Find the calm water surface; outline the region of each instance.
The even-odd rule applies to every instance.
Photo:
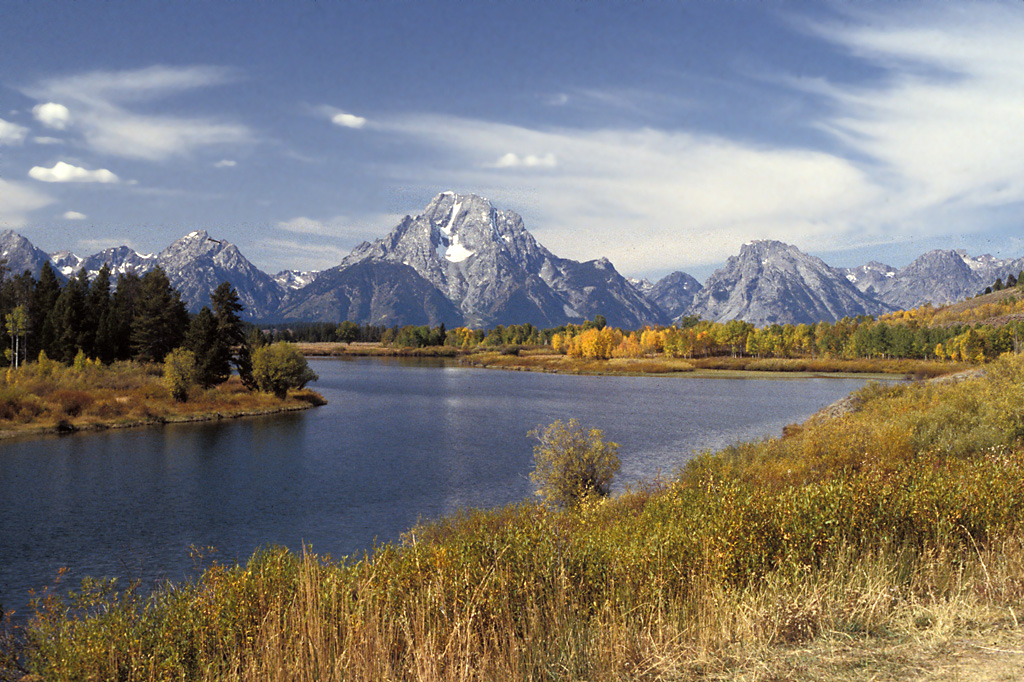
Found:
[[[189,576],[194,567],[189,547],[215,547],[219,561],[244,560],[258,547],[277,543],[297,550],[305,543],[321,554],[353,555],[396,538],[418,520],[447,514],[461,507],[490,507],[520,500],[531,495],[532,444],[526,431],[559,419],[578,418],[584,425],[602,427],[608,439],[620,443],[623,466],[616,486],[671,473],[698,450],[771,435],[863,385],[864,379],[721,379],[686,377],[592,377],[492,371],[404,361],[318,359],[310,362],[321,378],[315,387],[331,404],[301,413],[212,423],[178,425],[0,443],[0,605],[24,611],[29,589],[49,584],[62,566],[70,569],[65,582],[75,585],[86,575],[143,579],[146,584]]]

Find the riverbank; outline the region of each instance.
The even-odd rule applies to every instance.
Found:
[[[502,370],[595,375],[666,375],[696,372],[714,373],[725,372],[748,373],[825,374],[858,374],[897,375],[918,379],[927,379],[961,372],[972,366],[962,363],[899,359],[787,358],[715,357],[682,359],[669,357],[617,358],[602,360],[569,357],[546,348],[514,348],[506,350],[462,350],[447,346],[416,348],[395,348],[376,343],[337,344],[333,343],[299,343],[302,354],[313,357],[395,357],[446,358],[468,366]]]
[[[96,583],[74,601],[44,605],[28,641],[30,668],[44,679],[240,679],[466,680],[827,679],[971,679],[970,675],[1002,673],[1018,661],[1023,613],[1024,519],[1024,407],[1017,398],[1024,389],[1024,357],[995,361],[976,379],[869,387],[859,392],[852,411],[789,429],[784,437],[742,444],[698,458],[675,477],[643,485],[616,497],[561,511],[527,502],[485,511],[468,511],[411,529],[402,543],[379,545],[372,555],[335,560],[276,549],[261,551],[241,566],[212,565],[193,583],[170,586],[147,599],[117,585]]]
[[[164,384],[160,367],[130,363],[116,363],[110,366],[64,367],[55,362],[41,367],[36,364],[26,366],[14,373],[9,373],[0,387],[0,439],[137,427],[161,424],[229,419],[301,410],[326,403],[322,397],[312,390],[291,391],[283,401],[270,394],[248,391],[235,376],[224,384],[207,389],[193,387],[186,402],[175,401]]]

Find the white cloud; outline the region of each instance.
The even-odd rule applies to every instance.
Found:
[[[1000,205],[1024,200],[1024,137],[1020,133],[1024,110],[1024,53],[1020,48],[1020,36],[1024,34],[1024,14],[1000,5],[973,3],[969,5],[895,5],[899,9],[883,17],[869,16],[860,21],[819,28],[819,34],[887,72],[885,79],[865,85],[830,84],[819,90],[832,104],[835,112],[820,125],[853,150],[874,160],[886,174],[886,185],[899,190],[901,204],[921,212]]]
[[[273,272],[285,269],[306,270],[320,270],[336,266],[350,251],[340,246],[311,243],[305,240],[273,239],[263,239],[253,249],[247,249],[246,253],[253,252],[253,260],[262,263],[265,271]]]
[[[63,219],[68,220],[74,220],[74,221],[86,219],[88,217],[84,214],[76,211],[66,211],[62,216]]]
[[[33,142],[37,144],[46,145],[60,144],[64,142],[61,139],[47,136],[38,136],[33,138]]]
[[[349,128],[358,129],[362,128],[367,124],[367,119],[356,115],[344,112],[338,112],[331,117],[331,121],[336,125]]]
[[[106,169],[89,170],[63,162],[57,162],[53,168],[47,168],[36,166],[30,169],[28,175],[34,179],[45,182],[57,183],[70,182],[97,183],[116,183],[120,180],[114,173]]]
[[[472,188],[500,205],[523,213],[529,227],[553,252],[580,260],[608,256],[621,271],[630,272],[721,262],[749,239],[772,237],[788,239],[806,248],[863,229],[855,220],[857,211],[874,200],[878,191],[866,174],[853,163],[829,154],[809,150],[750,145],[714,136],[651,129],[627,130],[534,129],[451,117],[419,116],[380,122],[381,128],[411,137],[432,149],[429,160],[430,172],[412,163],[394,167],[395,176],[415,186],[426,176],[439,185]],[[507,157],[509,148],[543,149],[556,163],[548,173],[507,173],[507,168],[524,167],[524,156],[502,167],[481,160]]]
[[[111,72],[93,72],[81,75],[47,80],[25,90],[26,94],[41,100],[59,99],[74,105],[75,114],[68,124],[68,129],[80,132],[87,146],[95,151],[122,157],[157,161],[180,155],[186,155],[202,147],[250,143],[254,136],[250,129],[242,124],[208,118],[148,114],[129,109],[127,105],[154,101],[197,88],[217,86],[237,80],[238,76],[234,71],[209,67],[173,67],[155,66],[138,70]]]
[[[402,215],[386,213],[373,213],[360,216],[339,215],[323,220],[319,220],[303,216],[296,217],[286,221],[277,222],[277,227],[290,233],[338,237],[353,240],[373,239],[388,231],[400,222]]]
[[[502,156],[494,165],[497,168],[553,168],[557,166],[557,158],[552,154],[547,154],[542,156],[530,155],[520,156],[511,152]]]
[[[4,229],[21,227],[28,222],[28,214],[53,203],[54,199],[45,194],[18,182],[7,181],[0,178],[0,228]]]
[[[624,273],[720,263],[750,239],[778,238],[814,252],[953,236],[988,227],[996,210],[1024,203],[1024,57],[1019,37],[1024,34],[1024,14],[1004,6],[974,3],[968,6],[898,4],[875,16],[854,16],[844,23],[812,29],[864,64],[856,84],[820,81],[799,85],[822,113],[795,123],[828,131],[840,142],[824,149],[724,137],[701,132],[644,128],[531,128],[456,117],[416,115],[377,120],[374,126],[414,141],[423,151],[420,162],[391,166],[393,177],[424,192],[450,186],[469,188],[521,213],[540,240],[554,252],[575,258],[609,257]],[[529,169],[529,157],[509,150],[541,150],[532,168],[547,167],[546,173],[508,173],[508,169]]]
[[[36,119],[48,127],[60,130],[65,130],[70,122],[71,118],[69,109],[62,104],[51,102],[39,104],[33,107],[33,113]]]
[[[125,246],[139,252],[140,250],[135,241],[129,238],[114,236],[108,237],[91,237],[78,239],[75,245],[78,253],[84,253],[93,254],[108,248],[113,248],[121,246]]]
[[[238,164],[235,160],[224,159],[215,163],[213,167],[220,168],[227,168],[234,167]]]
[[[325,223],[302,216],[285,221],[279,222],[278,227],[289,232],[304,234],[326,234],[329,229]]]
[[[28,132],[28,129],[17,124],[0,119],[0,145],[17,145],[23,142]]]

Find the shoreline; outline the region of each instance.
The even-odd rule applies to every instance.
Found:
[[[145,418],[103,421],[91,421],[77,424],[66,420],[61,420],[54,424],[44,425],[26,425],[22,428],[0,428],[0,443],[17,439],[44,436],[62,436],[75,434],[153,426],[228,420],[297,412],[327,404],[326,400],[317,393],[311,392],[307,399],[292,396],[279,406],[269,407],[255,407],[189,414],[158,415]]]
[[[444,360],[470,367],[511,371],[526,371],[557,374],[599,376],[697,376],[721,378],[749,378],[868,377],[891,378],[901,376],[908,378],[927,379],[958,373],[971,368],[967,365],[920,360],[789,358],[770,359],[721,357],[683,359],[679,358],[614,358],[607,360],[574,359],[540,349],[524,350],[512,355],[499,350],[469,351],[443,346],[419,348],[393,348],[371,343],[298,343],[300,350],[307,357],[331,357],[342,358],[377,357]]]

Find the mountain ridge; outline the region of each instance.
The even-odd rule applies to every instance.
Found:
[[[249,319],[271,321],[350,321],[378,324],[432,324],[488,326],[529,322],[542,328],[581,322],[601,313],[611,325],[629,328],[663,324],[692,315],[719,321],[741,318],[756,324],[817,321],[917,307],[924,303],[943,305],[978,293],[997,279],[1024,271],[1024,258],[1000,259],[987,254],[975,258],[962,251],[932,250],[900,269],[875,261],[853,268],[834,267],[783,242],[760,240],[746,244],[703,284],[684,272],[673,272],[657,281],[624,278],[607,258],[581,262],[555,256],[535,239],[516,212],[498,208],[481,196],[447,191],[435,196],[420,215],[406,217],[377,241],[361,243],[335,267],[320,271],[285,270],[270,276],[248,261],[233,243],[211,237],[205,229],[188,233],[157,254],[140,254],[126,246],[110,248],[82,258],[67,250],[47,254],[10,229],[0,234],[0,251],[11,274],[38,273],[47,261],[64,280],[84,267],[91,278],[105,262],[115,274],[133,272],[140,274],[160,264],[193,312],[209,302],[209,292],[224,280],[236,287]]]

